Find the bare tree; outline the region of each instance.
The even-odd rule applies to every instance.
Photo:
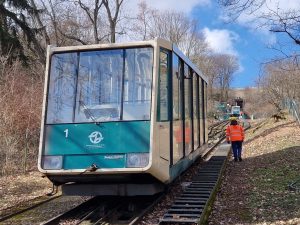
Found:
[[[44,12],[43,17],[44,22],[47,26],[48,33],[52,44],[59,46],[70,45],[76,45],[79,43],[83,45],[104,42],[108,42],[109,32],[108,26],[105,20],[105,13],[102,0],[87,1],[83,0],[78,0],[74,1],[68,0],[36,0]]]
[[[110,0],[103,0],[103,3],[106,9],[107,14],[110,28],[110,41],[111,43],[115,43],[116,41],[116,27],[118,22],[120,10],[122,4],[124,0],[114,0],[115,4],[115,6],[113,7],[110,6],[109,2],[113,2]]]
[[[253,19],[257,21],[259,25],[257,26],[264,26],[268,28],[271,32],[280,33],[284,33],[293,40],[295,44],[300,45],[300,33],[298,28],[300,24],[300,10],[291,8],[292,9],[282,9],[285,7],[281,7],[277,1],[277,5],[274,4],[275,2],[263,0],[219,0],[220,5],[224,7],[229,17],[235,20],[242,14],[249,15],[253,15]]]
[[[209,99],[221,102],[225,102],[228,101],[228,93],[231,83],[233,79],[233,75],[239,68],[238,61],[236,57],[232,55],[224,54],[209,54],[199,59],[198,64],[202,71],[208,78],[208,95]]]
[[[264,94],[264,99],[268,102],[275,106],[279,112],[282,108],[282,101],[287,98],[288,99],[300,100],[300,93],[299,89],[300,83],[299,75],[300,77],[300,68],[290,59],[286,59],[284,60],[278,61],[267,64],[264,68],[264,72],[260,80],[259,84],[263,90]]]
[[[149,8],[145,1],[142,1],[139,5],[139,11],[137,16],[136,21],[133,25],[134,26],[132,30],[136,33],[134,34],[145,39],[152,39],[158,37],[168,40],[178,45],[184,40],[186,34],[190,32],[191,28],[192,30],[196,24],[191,21],[184,13],[172,11],[160,11],[155,9]]]
[[[155,37],[159,37],[170,41],[178,46],[188,57],[193,58],[196,62],[200,55],[202,55],[206,52],[207,48],[203,35],[199,31],[198,24],[195,20],[191,20],[187,15],[181,12],[169,11],[161,11],[149,8],[144,0],[139,5],[139,11],[136,19],[131,30],[133,32],[133,36],[143,40],[150,39],[154,39]]]
[[[264,5],[266,1],[264,0],[218,0],[221,6],[225,7],[226,10],[228,10],[228,15],[232,17],[233,19],[237,19],[241,14],[246,12],[251,14],[252,13],[256,12],[259,9]]]
[[[61,3],[55,0],[39,0],[39,1],[42,5],[44,12],[45,15],[46,13],[49,17],[52,25],[53,26],[54,40],[51,40],[51,43],[53,43],[58,46],[59,46],[59,36],[57,16],[57,11],[60,4]],[[51,32],[52,32],[49,28],[47,29]],[[46,22],[46,19],[44,19],[44,22]],[[49,44],[50,42],[50,37],[49,39]],[[32,1],[34,0],[30,0]]]
[[[189,32],[193,25],[190,20],[184,13],[180,13],[172,11],[167,11],[161,12],[157,11],[153,11],[152,15],[153,21],[149,34],[150,38],[159,37],[163,38],[172,42],[179,46],[180,42],[184,40],[185,35]]]
[[[65,1],[61,0],[30,0],[32,1],[36,1],[35,3],[36,7],[40,9],[43,13],[41,19],[42,17],[42,21],[43,25],[46,29],[45,29],[49,38],[49,43],[47,41],[47,44],[54,44],[52,45],[59,46],[63,46],[65,42],[66,43],[65,39],[70,39],[64,36],[64,34],[69,30],[67,29],[63,32],[61,32],[61,27],[67,20],[65,13],[67,14],[68,11],[72,12],[74,10],[70,10],[70,5],[68,5]]]
[[[137,37],[137,39],[146,40],[149,38],[150,27],[151,19],[154,10],[148,7],[148,6],[145,1],[141,1],[138,5],[138,12],[137,17],[133,23],[131,29],[131,30],[134,34],[133,36]]]
[[[61,0],[38,0],[39,5],[43,9],[44,13],[44,22],[47,26],[48,33],[50,37],[51,44],[55,44],[57,46],[72,45],[93,43],[93,38],[91,30],[91,24],[89,19],[82,11],[77,2],[72,1],[72,2]]]
[[[228,91],[233,78],[233,75],[239,68],[238,62],[236,57],[232,55],[229,55],[222,54],[214,56],[214,58],[216,65],[216,70],[217,74],[216,78],[217,82],[217,86],[219,89],[219,102],[224,102],[228,101]]]
[[[36,23],[36,27],[39,27],[42,33],[44,39],[45,45],[49,45],[50,43],[50,39],[49,37],[45,26],[41,19],[40,14],[38,10],[37,6],[34,0],[30,0],[31,7],[35,10],[30,11],[30,12],[32,16],[33,21]]]
[[[213,90],[216,84],[217,72],[217,66],[213,56],[209,55],[206,56],[198,58],[197,63],[198,67],[200,68],[204,75],[208,77],[208,96],[209,100],[213,100],[214,98],[214,92]]]
[[[92,9],[90,9],[90,7],[82,2],[82,0],[79,0],[78,3],[80,7],[84,10],[88,17],[93,27],[94,41],[94,43],[98,44],[100,41],[98,34],[98,21],[99,13],[100,9],[103,4],[103,0],[94,0],[94,8]]]
[[[42,68],[38,65],[31,65],[31,67],[24,67],[21,62],[17,60],[10,64],[7,61],[10,56],[0,56],[0,62],[1,68],[0,75],[1,79],[0,86],[0,106],[1,104],[0,117],[1,121],[0,128],[0,133],[1,137],[0,144],[0,167],[1,165],[0,175],[15,174],[28,171],[28,169],[36,168],[36,160],[38,145],[38,141],[40,122],[40,116],[42,96],[43,79],[41,75],[42,74]]]
[[[190,27],[189,31],[185,34],[183,38],[178,45],[181,50],[190,58],[192,59],[195,64],[196,62],[197,56],[201,56],[200,57],[204,55],[209,51],[208,46],[202,33],[199,32],[198,22],[195,21],[195,20],[191,20],[193,21],[190,21]]]

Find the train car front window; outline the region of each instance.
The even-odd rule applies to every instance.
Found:
[[[115,121],[120,120],[121,98],[123,63],[123,50],[108,50],[102,51],[86,52],[80,53],[79,69],[78,74],[77,95],[75,117],[75,122],[87,122],[110,121]]]
[[[89,51],[69,53],[58,53],[53,55],[51,59],[51,67],[48,92],[47,117],[46,124],[70,123],[79,123],[130,120],[150,120],[150,114],[151,89],[152,79],[153,57],[153,49],[149,47],[136,48],[105,50]]]
[[[149,120],[150,118],[151,87],[152,75],[153,54],[151,48],[142,48],[138,49],[127,49],[125,59],[125,68],[124,89],[123,120]]]
[[[73,110],[75,98],[76,84],[77,57],[77,53],[67,53],[63,54],[56,54],[52,56],[49,85],[47,108],[47,123],[68,123],[72,122],[73,118]]]

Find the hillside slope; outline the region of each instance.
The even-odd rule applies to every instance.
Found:
[[[222,224],[248,224],[255,225],[270,224],[274,225],[281,224],[300,224],[300,199],[299,192],[295,191],[289,190],[289,184],[299,180],[298,187],[300,186],[300,127],[298,123],[294,122],[290,119],[278,122],[269,119],[264,121],[247,131],[244,145],[243,156],[243,162],[229,162],[224,175],[222,185],[220,189],[209,220],[209,225]]]

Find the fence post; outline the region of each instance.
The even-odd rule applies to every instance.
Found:
[[[294,118],[295,116],[298,121],[299,125],[300,125],[300,120],[299,111],[299,107],[298,107],[296,102],[294,101],[296,100],[292,100],[292,103],[294,110],[293,110],[295,115]]]
[[[296,100],[290,100],[292,99],[285,98],[282,102],[283,107],[288,110],[289,114],[292,115],[298,122],[300,126],[300,111],[298,102],[294,101]]]

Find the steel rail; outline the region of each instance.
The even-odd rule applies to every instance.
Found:
[[[166,194],[159,194],[154,196],[145,196],[123,197],[95,197],[77,206],[72,209],[53,218],[41,224],[44,225],[52,225],[57,224],[71,220],[75,220],[74,224],[78,225],[83,224],[97,225],[102,224],[128,224],[133,225],[138,223],[144,215],[154,207],[162,198]]]

